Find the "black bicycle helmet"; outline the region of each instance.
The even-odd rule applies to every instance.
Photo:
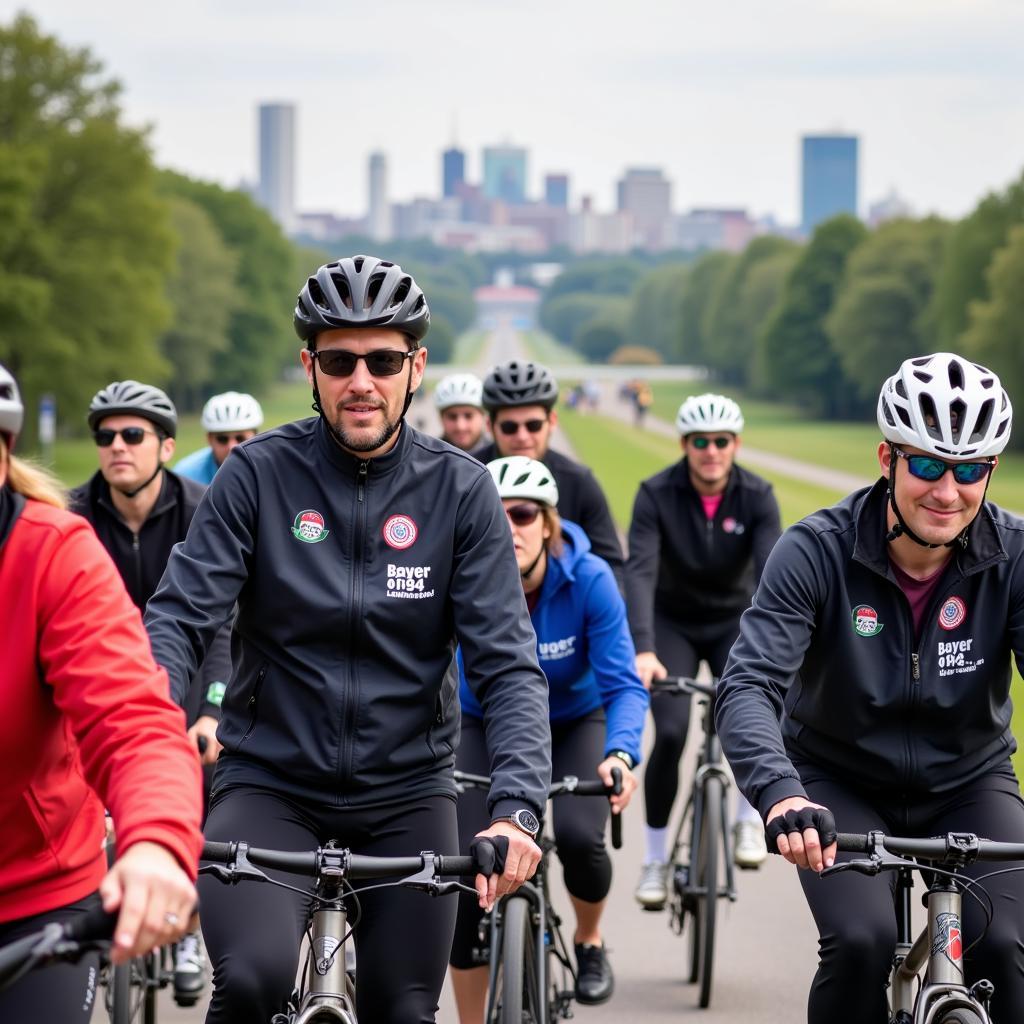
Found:
[[[16,382],[13,376],[4,366],[0,364],[0,434],[6,438],[8,449],[12,449],[22,427],[24,418],[24,408]]]
[[[417,343],[427,334],[430,321],[429,309],[422,291],[411,276],[395,264],[371,256],[357,255],[323,265],[306,283],[298,297],[293,320],[297,335],[312,349],[319,333],[330,329],[384,327],[400,331]]]
[[[138,415],[149,420],[171,438],[176,436],[177,414],[174,404],[164,391],[154,386],[143,384],[133,380],[127,380],[112,383],[98,392],[91,401],[88,414],[88,424],[91,430],[96,430],[101,420],[108,416],[122,414]]]
[[[484,382],[482,401],[486,410],[492,413],[502,408],[506,408],[539,405],[551,410],[558,399],[558,385],[550,371],[540,364],[526,361],[513,360],[506,363],[493,367]]]

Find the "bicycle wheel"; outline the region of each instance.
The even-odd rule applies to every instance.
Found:
[[[939,1024],[982,1024],[982,1018],[973,1010],[961,1008],[952,1011],[942,1016],[939,1021]]]
[[[691,931],[691,982],[700,982],[699,1006],[706,1009],[710,1003],[714,961],[714,950],[718,897],[719,854],[722,847],[722,815],[723,793],[721,780],[710,774],[703,782],[700,811],[700,835],[695,838],[695,851],[692,861],[692,883],[698,890],[694,907],[694,919]]]
[[[494,1003],[488,1015],[490,1024],[542,1024],[542,993],[538,991],[536,965],[536,943],[532,926],[529,900],[524,897],[509,897],[503,902],[502,913],[500,953],[501,957],[495,985]]]
[[[135,958],[127,963],[109,968],[108,981],[108,1010],[111,1024],[156,1024],[156,988],[148,984],[151,959],[155,954],[151,954],[146,957]]]

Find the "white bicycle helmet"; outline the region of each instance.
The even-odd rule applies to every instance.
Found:
[[[249,394],[231,391],[210,397],[204,407],[201,416],[201,425],[205,431],[210,432],[241,430],[258,430],[263,425],[263,412],[257,400]]]
[[[877,423],[885,439],[892,443],[907,444],[937,456],[959,459],[982,458],[997,455],[1003,451],[1009,441],[1012,416],[1011,402],[995,373],[956,354],[942,352],[905,360],[896,374],[887,379],[880,392],[877,409]]]
[[[555,508],[558,502],[558,489],[554,477],[543,463],[523,456],[513,456],[494,460],[488,463],[487,467],[502,499],[518,499],[531,500]]]
[[[24,408],[16,382],[13,376],[4,366],[0,364],[0,434],[6,437],[8,450],[12,449],[22,427],[24,418]]]
[[[744,421],[740,408],[736,402],[726,396],[710,393],[688,397],[681,405],[676,416],[676,427],[682,437],[692,433],[727,432],[738,434],[743,430]]]
[[[434,395],[435,404],[438,411],[458,406],[470,406],[478,409],[482,409],[482,400],[483,382],[473,374],[452,374],[443,378],[436,387]]]

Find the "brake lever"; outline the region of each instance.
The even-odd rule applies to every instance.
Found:
[[[883,869],[885,863],[880,855],[874,854],[868,859],[844,861],[836,863],[820,872],[820,877],[824,878],[837,873],[848,870],[853,870],[865,875],[873,876],[879,874]]]

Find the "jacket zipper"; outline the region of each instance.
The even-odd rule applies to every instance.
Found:
[[[247,707],[249,714],[249,724],[240,742],[244,742],[251,734],[255,727],[257,716],[257,712],[258,698],[263,681],[267,672],[267,666],[263,665],[257,675],[253,691],[247,703]]]
[[[142,582],[141,549],[140,535],[133,531],[132,534],[132,546],[135,580],[135,592],[133,596],[137,596],[141,598],[143,589]],[[142,600],[142,607],[144,608],[146,602]]]
[[[358,626],[362,616],[361,595],[363,548],[363,537],[365,530],[365,491],[368,474],[368,461],[360,461],[357,473],[357,500],[356,521],[353,537],[352,579],[350,605],[348,670],[349,678],[348,692],[343,715],[341,743],[343,753],[340,762],[342,782],[349,781],[351,777],[352,739],[358,683],[356,675],[356,667],[358,660]]]

